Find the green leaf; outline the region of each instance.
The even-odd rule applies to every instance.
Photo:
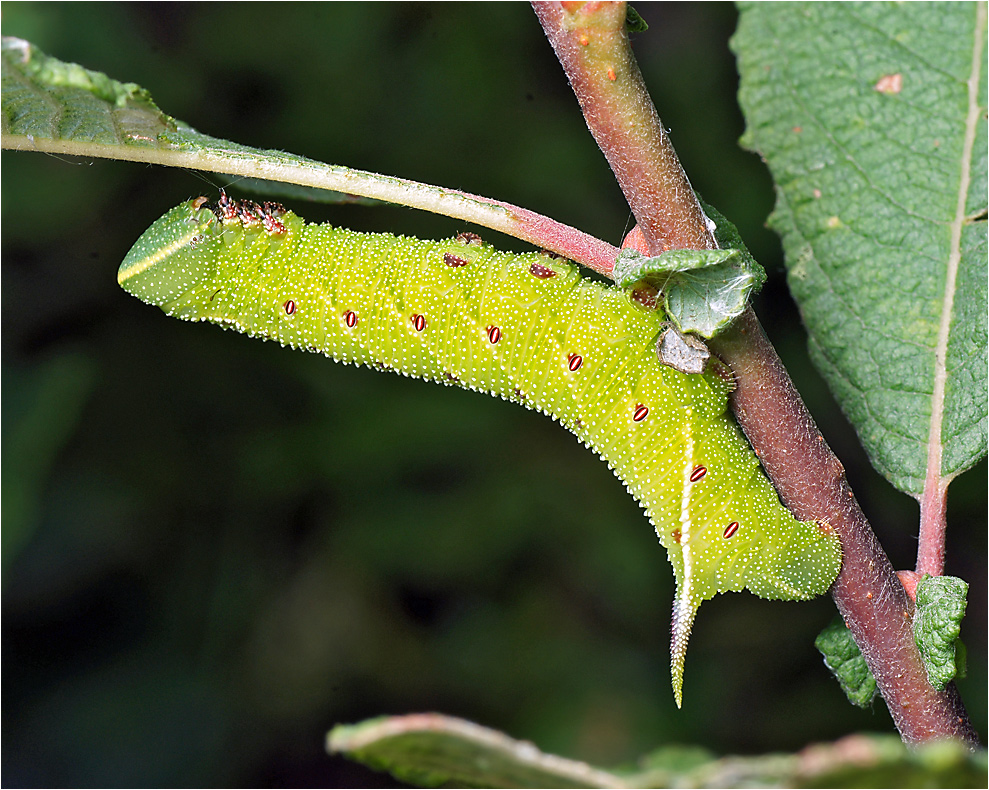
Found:
[[[815,638],[815,646],[824,657],[825,664],[835,677],[851,703],[860,708],[870,707],[877,693],[876,681],[850,631],[839,616]]]
[[[332,753],[342,753],[377,770],[388,771],[401,780],[418,786],[569,788],[594,787],[623,787],[624,783],[615,775],[594,768],[587,764],[543,753],[530,743],[515,740],[501,733],[464,720],[437,714],[416,714],[408,716],[372,719],[356,725],[339,725],[328,734],[327,749]]]
[[[691,332],[709,339],[729,323],[746,305],[746,285],[751,279],[738,272],[736,250],[668,250],[655,257],[648,257],[633,249],[624,249],[615,262],[614,275],[618,286],[631,291],[635,285],[647,284],[659,292],[663,309],[682,332]]]
[[[640,281],[648,281],[662,287],[668,287],[678,273],[692,272],[730,262],[736,258],[737,250],[668,250],[655,257],[648,257],[632,249],[626,249],[619,257],[615,268],[616,283],[623,288],[630,288]]]
[[[614,279],[619,287],[629,290],[639,283],[644,283],[660,291],[663,308],[682,332],[689,332],[710,339],[724,328],[746,308],[750,295],[759,289],[765,280],[765,272],[748,251],[734,225],[698,196],[703,209],[714,226],[714,236],[721,249],[711,250],[668,250],[654,257],[649,257],[633,249],[624,249],[615,262]]]
[[[176,122],[157,108],[148,92],[133,83],[122,83],[73,63],[66,63],[46,56],[28,42],[4,36],[2,44],[2,80],[3,134],[22,135],[30,139],[73,139],[92,143],[146,147],[153,144],[162,133],[176,130]]]
[[[135,158],[121,148],[155,149],[198,156],[209,154],[231,162],[248,158],[257,163],[274,164],[319,165],[303,158],[282,152],[256,149],[204,135],[159,110],[147,91],[133,83],[121,83],[103,74],[46,55],[27,41],[4,36],[2,46],[2,120],[4,137],[25,137],[31,144],[42,139],[88,145],[78,152],[124,159]],[[162,160],[166,164],[196,163],[187,159]],[[99,147],[112,147],[113,152],[99,151]],[[70,147],[66,152],[77,153]]]
[[[895,787],[979,787],[985,785],[986,752],[970,752],[964,743],[952,741],[935,742],[908,750],[895,735],[851,735],[833,743],[812,744],[798,753],[718,757],[696,746],[667,745],[641,758],[637,770],[605,771],[580,762],[540,752],[535,746],[470,722],[433,713],[379,718],[351,726],[339,725],[328,735],[327,746],[330,753],[339,753],[377,770],[387,771],[402,781],[418,786],[495,787],[600,787],[623,788],[675,787]]]
[[[750,756],[728,756],[706,762],[682,773],[651,774],[645,773],[628,777],[628,787],[978,787],[985,785],[986,752],[970,754],[964,744],[956,741],[931,742],[911,751],[895,735],[857,734],[847,736],[835,742],[812,744],[794,754],[781,753]]]
[[[733,249],[703,250],[668,250],[655,257],[648,257],[633,249],[624,249],[615,262],[614,275],[618,286],[628,290],[641,283],[654,287],[660,292],[663,308],[681,331],[694,333],[706,338],[711,338],[727,325],[745,309],[749,293],[759,284],[754,272],[742,270],[740,251]]]
[[[626,5],[626,17],[625,24],[627,33],[639,33],[647,31],[649,26],[637,11],[630,5]]]
[[[968,584],[961,579],[949,576],[932,577],[925,575],[917,585],[916,607],[913,622],[915,640],[923,658],[931,684],[940,690],[959,673],[960,656],[956,656],[956,648],[959,644],[960,624],[966,612]]]
[[[808,328],[811,355],[856,430],[874,466],[899,488],[916,496],[923,491],[929,459],[933,479],[949,480],[985,455],[987,430],[986,113],[986,8],[984,3],[742,3],[739,29],[731,43],[739,58],[741,104],[748,124],[742,143],[764,156],[776,182],[777,203],[770,223],[783,237],[790,285]]]

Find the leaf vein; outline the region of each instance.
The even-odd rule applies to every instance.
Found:
[[[955,216],[951,226],[951,239],[942,304],[941,318],[935,355],[934,385],[928,439],[927,475],[925,485],[925,495],[933,491],[933,486],[942,486],[942,423],[944,417],[948,344],[954,312],[954,300],[961,257],[962,229],[965,223],[967,198],[970,185],[972,160],[980,114],[978,95],[983,57],[983,40],[986,29],[987,13],[985,4],[979,3],[975,5],[976,21],[973,32],[971,71],[968,80],[968,111],[966,116],[964,142],[960,168]]]

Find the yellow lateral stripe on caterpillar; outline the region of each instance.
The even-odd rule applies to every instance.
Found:
[[[714,372],[686,375],[660,364],[655,349],[665,316],[636,307],[622,291],[582,277],[574,264],[537,253],[509,254],[496,251],[470,233],[444,242],[357,232],[307,222],[278,205],[231,201],[224,194],[216,205],[200,197],[170,210],[140,237],[121,265],[117,279],[128,292],[178,318],[212,323],[329,357],[501,396],[552,416],[605,459],[646,511],[668,553],[678,584],[672,626],[671,669],[677,705],[681,702],[683,663],[691,626],[700,603],[721,592],[747,589],[764,598],[804,600],[827,591],[842,564],[839,541],[826,526],[796,520],[782,505],[753,452],[726,411],[729,385]]]

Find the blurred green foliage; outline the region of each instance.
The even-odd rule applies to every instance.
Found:
[[[834,613],[829,598],[802,605],[723,595],[704,608],[691,640],[683,712],[676,711],[668,684],[668,629],[673,575],[648,522],[605,467],[548,419],[488,397],[349,367],[205,326],[172,321],[121,292],[114,271],[136,237],[171,205],[216,188],[192,172],[4,151],[2,158],[4,495],[15,485],[17,540],[3,545],[3,765],[8,785],[366,785],[390,781],[323,753],[323,733],[334,724],[389,713],[435,710],[472,719],[557,752],[603,765],[622,763],[669,741],[701,744],[719,753],[788,750],[855,730],[890,729],[885,708],[852,709],[812,648],[813,637]],[[27,38],[50,54],[143,85],[165,111],[219,137],[483,194],[534,209],[618,244],[632,219],[531,11],[525,4],[3,4],[3,34]],[[735,222],[753,253],[772,273],[757,308],[898,568],[914,565],[917,508],[872,471],[806,358],[802,331],[781,279],[778,241],[761,226],[773,203],[771,184],[761,162],[740,150],[735,67],[726,45],[736,18],[728,4],[636,4],[651,29],[634,40],[647,83],[695,187]],[[963,637],[970,646],[970,676],[959,684],[978,730],[986,727],[985,464],[951,486],[948,570],[973,584]],[[459,222],[394,207],[301,205],[307,219],[440,238],[464,229]],[[483,230],[484,238],[510,250],[525,246]]]

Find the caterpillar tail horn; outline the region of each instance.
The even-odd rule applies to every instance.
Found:
[[[679,710],[682,706],[682,697],[683,677],[687,647],[694,620],[699,607],[698,603],[692,600],[685,590],[678,589],[674,602],[671,625],[671,679],[676,705]]]

